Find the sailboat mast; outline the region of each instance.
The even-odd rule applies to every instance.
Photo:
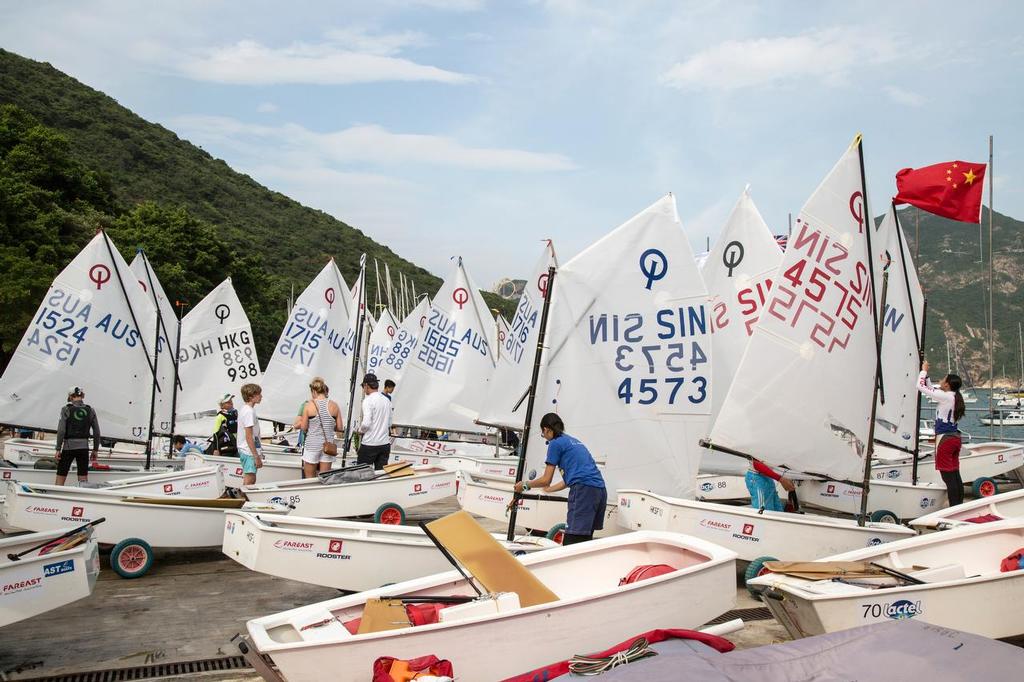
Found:
[[[871,304],[873,327],[876,333],[876,356],[875,377],[870,407],[870,417],[864,464],[863,483],[860,513],[858,517],[858,525],[864,526],[866,516],[870,484],[870,474],[874,448],[875,421],[879,394],[884,402],[884,388],[882,382],[881,359],[882,334],[884,327],[884,319],[879,309],[884,310],[888,284],[888,272],[884,272],[881,299],[877,305],[873,294],[875,285],[874,256],[871,239],[871,234],[875,227],[873,216],[869,216],[869,208],[863,149],[863,138],[859,135],[857,142],[861,181],[863,227],[866,239],[868,264],[872,295]]]
[[[153,378],[151,390],[151,398],[146,451],[146,462],[145,469],[150,469],[153,431],[155,415],[157,387],[157,370],[159,354],[161,323],[161,315],[159,303],[153,283],[153,279],[149,261],[141,247],[138,252],[142,257],[147,279],[147,288],[156,310],[155,323]]]
[[[536,388],[539,377],[540,366],[545,339],[551,299],[555,281],[556,269],[553,265],[548,267],[548,274],[547,285],[543,292],[544,298],[538,335],[534,364],[529,387],[524,427],[516,473],[515,482],[523,479],[535,402]],[[512,507],[510,512],[509,525],[506,538],[509,542],[513,541],[519,500],[522,494],[514,492]]]
[[[1019,386],[1024,387],[1024,331],[1022,331],[1022,324],[1018,321],[1018,326],[1020,350],[1021,377]]]
[[[913,450],[912,467],[912,485],[916,485],[918,481],[918,461],[920,449],[920,429],[922,402],[923,397],[920,393],[917,395],[916,408],[916,416],[914,428],[914,436],[915,442]],[[919,361],[923,363],[924,359],[925,337],[928,303],[926,298],[923,302],[922,312],[921,333],[919,351]]]
[[[178,333],[176,339],[176,345],[174,353],[174,389],[172,393],[171,416],[171,434],[172,440],[175,433],[176,423],[176,411],[177,395],[180,383],[179,374],[180,353],[181,341],[181,323],[183,308],[186,302],[178,301],[174,301],[178,310]]]
[[[354,340],[352,363],[350,377],[350,391],[349,402],[346,420],[342,457],[342,466],[344,466],[352,438],[352,426],[351,422],[354,406],[355,393],[362,334],[365,317],[366,298],[365,287],[365,276],[366,256],[364,253],[361,258],[360,267],[359,287],[357,328]]]
[[[134,325],[141,335],[141,328],[139,324],[123,281],[117,261],[114,256],[112,244],[109,239],[105,231],[101,230],[119,285],[123,295]],[[156,375],[155,358],[151,361],[144,344],[139,344],[140,348],[147,360],[147,365],[151,371],[154,383],[157,379]],[[146,467],[148,470],[151,451],[152,424],[150,424],[150,432],[147,437],[146,444],[147,463]]]

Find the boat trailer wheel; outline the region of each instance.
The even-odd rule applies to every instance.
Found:
[[[123,578],[130,579],[138,578],[146,574],[152,565],[154,558],[154,553],[150,545],[143,540],[136,538],[128,538],[116,544],[110,554],[110,560],[111,566],[116,573]]]
[[[401,525],[405,520],[406,516],[402,507],[394,503],[383,503],[376,511],[374,515],[374,522],[389,525]]]

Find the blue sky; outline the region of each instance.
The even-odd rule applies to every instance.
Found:
[[[1011,2],[636,2],[439,0],[355,2],[122,1],[1,2],[0,46],[62,69],[148,119],[162,124],[265,185],[336,216],[443,277],[452,255],[463,255],[479,285],[488,288],[501,276],[525,276],[549,236],[563,261],[668,191],[675,192],[684,227],[697,251],[713,239],[746,183],[769,225],[780,233],[856,133],[863,132],[873,212],[881,214],[897,169],[955,159],[987,161],[987,135],[996,135],[995,210],[1024,218],[1024,142],[1021,86],[1024,62],[1024,6]],[[977,230],[965,225],[965,240],[977,239]]]

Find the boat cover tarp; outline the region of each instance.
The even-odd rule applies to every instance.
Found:
[[[897,679],[913,679],[940,682],[1019,679],[1024,666],[1024,650],[992,639],[914,620],[901,619],[783,643],[724,653],[696,640],[674,639],[651,645],[658,655],[620,666],[595,678],[605,682],[643,680],[647,682],[676,682],[680,680],[700,680],[704,682],[804,682],[810,680],[817,682],[890,682]]]

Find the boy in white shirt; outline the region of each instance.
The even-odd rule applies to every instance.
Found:
[[[365,396],[362,402],[362,419],[357,431],[362,435],[356,461],[360,464],[372,464],[376,470],[382,469],[387,463],[390,456],[390,433],[392,418],[391,401],[378,391],[379,381],[375,374],[371,373],[365,375],[361,385]]]
[[[253,485],[256,481],[257,470],[263,466],[262,446],[261,448],[259,421],[254,407],[262,401],[262,390],[259,385],[250,383],[242,385],[240,393],[245,404],[238,410],[237,425],[237,446],[238,454],[243,471],[243,485]]]

